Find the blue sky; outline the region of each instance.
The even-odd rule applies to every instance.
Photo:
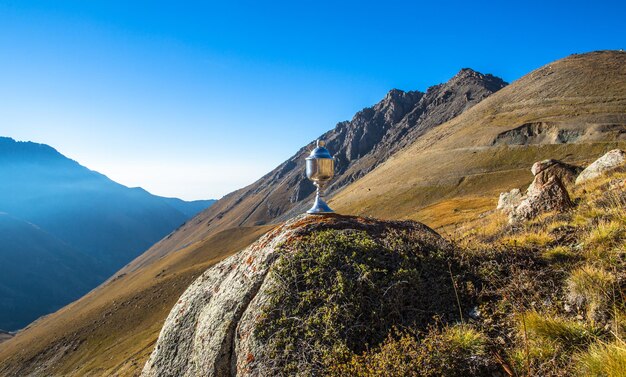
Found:
[[[129,186],[141,186],[156,194],[190,199],[217,198],[254,181],[339,121],[350,119],[355,112],[380,100],[389,89],[420,90],[447,80],[465,66],[512,81],[535,68],[568,55],[594,50],[626,48],[625,2],[558,2],[322,1],[256,2],[114,1],[0,1],[0,135],[49,144],[84,165]]]

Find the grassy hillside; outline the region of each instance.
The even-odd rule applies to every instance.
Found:
[[[626,52],[604,51],[571,56],[547,65],[523,77],[452,120],[425,135],[364,177],[337,194],[329,203],[339,212],[388,218],[405,218],[421,220],[434,227],[450,225],[469,216],[475,216],[494,208],[497,201],[497,193],[516,187],[524,188],[532,179],[529,169],[533,162],[549,158],[555,158],[575,164],[585,164],[609,150],[626,145]]]
[[[626,167],[569,191],[577,206],[567,213],[549,213],[516,226],[508,226],[505,214],[496,213],[461,226],[452,237],[456,240],[456,254],[454,258],[465,266],[464,273],[455,277],[461,298],[473,297],[475,307],[464,306],[461,301],[459,309],[466,317],[458,323],[434,326],[426,332],[408,328],[392,333],[378,346],[342,361],[338,355],[331,364],[333,375],[366,376],[418,376],[437,376],[492,375],[484,370],[494,368],[509,376],[626,376],[626,179]],[[462,282],[468,275],[474,279],[471,285]]]

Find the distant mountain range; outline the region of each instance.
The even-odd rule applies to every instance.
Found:
[[[128,188],[67,158],[50,146],[29,142],[18,142],[10,138],[0,137],[0,244],[0,328],[8,330],[18,329],[43,314],[50,313],[89,291],[154,243],[181,225],[188,219],[215,202],[210,200],[188,202],[178,199],[155,196],[140,188]]]

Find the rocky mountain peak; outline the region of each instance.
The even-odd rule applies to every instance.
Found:
[[[474,70],[470,68],[462,68],[446,85],[464,85],[475,84],[479,83],[489,89],[489,90],[496,91],[502,88],[508,84],[500,78],[492,75],[493,74],[483,74]]]
[[[328,195],[332,195],[369,172],[400,149],[412,143],[429,130],[455,117],[507,84],[501,79],[469,70],[463,70],[460,74],[452,78],[449,82],[431,87],[425,93],[417,91],[390,90],[380,102],[356,113],[351,120],[338,123],[336,127],[320,136],[336,159],[336,175],[327,191]],[[250,186],[230,194],[218,202],[193,223],[205,225],[205,232],[237,226],[260,225],[283,220],[305,211],[316,188],[304,175],[305,158],[314,145],[313,140],[288,160]],[[193,231],[195,225],[186,225],[180,232]]]

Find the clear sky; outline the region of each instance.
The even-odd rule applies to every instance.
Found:
[[[626,1],[594,1],[492,1],[374,1],[222,1],[54,1],[0,0],[0,135],[49,144],[67,156],[126,185],[143,187],[156,194],[191,199],[216,198],[255,181],[311,140],[364,107],[377,103],[389,89],[418,90],[446,81],[464,66],[500,76],[509,82],[542,65],[568,55],[594,50],[626,48]]]

